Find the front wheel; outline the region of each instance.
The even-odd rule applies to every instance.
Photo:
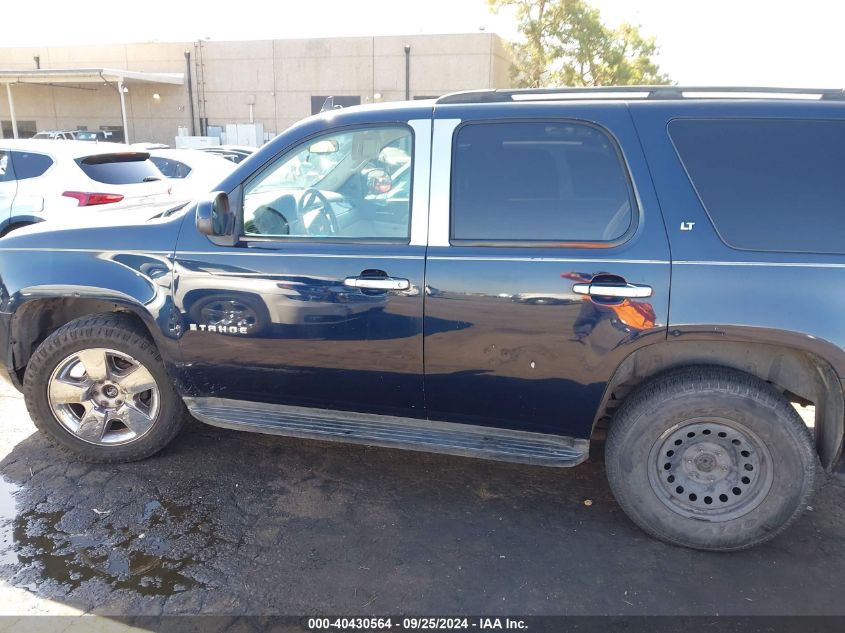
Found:
[[[175,437],[185,417],[185,407],[165,370],[155,345],[140,326],[128,316],[119,314],[102,314],[82,318],[67,324],[50,335],[36,350],[27,367],[24,382],[24,395],[28,410],[36,426],[58,445],[89,461],[106,462],[127,462],[144,458],[160,450]]]
[[[804,510],[813,488],[817,461],[810,432],[787,400],[770,385],[757,378],[732,369],[717,367],[694,367],[667,373],[634,392],[621,407],[609,431],[606,447],[606,464],[609,481],[617,501],[630,518],[649,534],[667,542],[702,550],[725,551],[744,549],[769,540],[786,528]]]

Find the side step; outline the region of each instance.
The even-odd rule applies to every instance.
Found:
[[[511,462],[558,467],[575,466],[588,458],[589,440],[561,436],[426,420],[267,404],[215,398],[184,398],[190,413],[200,421],[224,428],[303,438],[353,443]]]

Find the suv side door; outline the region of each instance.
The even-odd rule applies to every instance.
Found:
[[[556,103],[530,104],[437,105],[434,119],[429,248],[427,257],[425,323],[426,400],[431,418],[588,438],[607,383],[625,356],[641,346],[666,338],[670,271],[667,237],[644,157],[625,103]]]
[[[195,396],[284,405],[424,417],[422,344],[423,288],[431,119],[412,117],[401,121],[322,126],[319,132],[286,132],[299,140],[265,162],[249,161],[257,165],[229,195],[237,210],[239,235],[235,244],[220,244],[198,233],[195,226],[186,223],[177,246],[173,297],[185,321],[180,343],[183,359]],[[413,192],[403,174],[413,169]]]

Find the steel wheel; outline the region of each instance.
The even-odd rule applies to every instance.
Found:
[[[765,444],[750,430],[730,420],[719,418],[697,418],[689,420],[666,431],[655,443],[650,456],[649,480],[656,495],[670,509],[683,516],[717,522],[726,521],[743,516],[758,507],[770,492],[773,476],[772,458]]]
[[[97,445],[116,445],[130,443],[146,435],[152,427],[160,409],[160,390],[152,374],[144,365],[126,353],[104,348],[92,348],[73,353],[58,364],[49,379],[47,386],[48,403],[55,417],[64,428],[83,441]]]

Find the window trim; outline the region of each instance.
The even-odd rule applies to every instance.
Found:
[[[238,233],[236,246],[248,247],[252,245],[296,243],[354,245],[358,244],[405,245],[412,245],[414,221],[415,183],[417,140],[415,130],[411,123],[414,119],[407,121],[390,121],[350,124],[322,130],[304,137],[288,147],[279,155],[268,161],[239,185],[240,192],[237,209],[236,228]],[[244,231],[244,201],[247,187],[274,165],[283,157],[288,155],[315,139],[338,133],[377,128],[403,128],[409,133],[411,140],[411,161],[408,233],[407,237],[393,238],[341,238],[329,236],[273,236],[247,235]],[[428,208],[421,210],[428,214]]]
[[[631,173],[630,166],[622,150],[618,139],[608,128],[593,121],[570,117],[522,117],[516,118],[474,119],[461,121],[452,132],[450,155],[449,184],[449,208],[448,212],[449,226],[448,243],[453,246],[484,247],[543,248],[578,249],[607,249],[617,247],[630,241],[641,224],[641,207]],[[538,123],[575,124],[589,127],[604,135],[610,141],[625,176],[631,208],[631,222],[624,234],[613,240],[512,240],[508,239],[484,240],[461,238],[454,238],[454,186],[455,158],[457,146],[457,136],[463,128],[473,125],[506,124],[512,123]]]
[[[708,121],[712,122],[733,121],[752,121],[807,122],[827,122],[845,124],[845,119],[841,118],[825,117],[767,116],[733,116],[706,116],[702,117],[690,116],[674,116],[666,122],[665,131],[680,166],[693,192],[713,230],[721,243],[729,249],[740,252],[757,253],[787,253],[797,255],[843,256],[843,252],[773,249],[757,249],[738,246],[731,244],[722,234],[691,175],[670,130],[671,124],[676,121]]]

